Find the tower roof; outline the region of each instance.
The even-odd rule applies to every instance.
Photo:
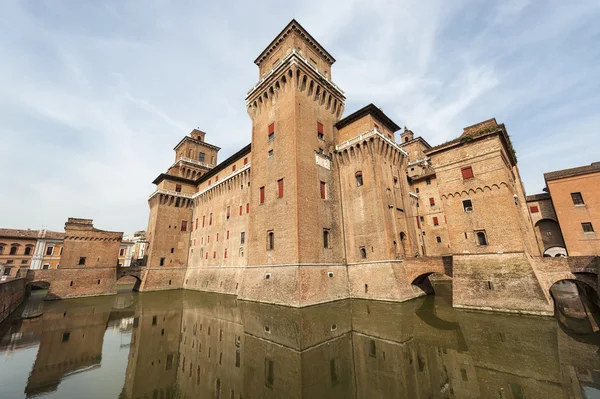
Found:
[[[377,107],[372,103],[364,107],[347,116],[336,123],[336,128],[340,129],[362,118],[367,115],[371,114],[393,132],[395,132],[401,128],[395,123]]]
[[[290,33],[296,31],[300,36],[303,39],[318,53],[332,65],[336,60],[310,35],[294,18],[291,21],[260,54],[254,62],[257,66],[276,49]]]

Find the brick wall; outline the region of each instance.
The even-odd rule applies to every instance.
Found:
[[[0,283],[0,323],[9,316],[11,312],[17,308],[22,303],[25,298],[26,290],[25,286],[26,282],[26,278],[19,278],[1,282]]]

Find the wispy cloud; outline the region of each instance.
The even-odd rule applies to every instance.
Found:
[[[562,2],[507,1],[503,2],[356,0],[312,0],[293,3],[264,1],[245,4],[231,1],[216,3],[153,1],[58,1],[8,0],[0,4],[0,121],[0,166],[5,173],[0,204],[2,226],[60,229],[68,216],[93,217],[99,227],[128,231],[146,228],[148,211],[146,201],[153,188],[151,180],[173,162],[172,147],[195,126],[208,132],[207,140],[221,147],[221,160],[250,141],[251,125],[245,109],[244,94],[259,78],[253,59],[293,16],[300,21],[337,59],[332,78],[347,92],[347,113],[373,101],[398,123],[405,124],[434,144],[459,135],[463,127],[491,117],[506,123],[520,158],[521,172],[529,192],[541,191],[545,171],[598,161],[598,153],[588,143],[598,135],[600,100],[600,29],[595,22],[600,16],[600,5],[595,1],[579,1],[576,6]]]

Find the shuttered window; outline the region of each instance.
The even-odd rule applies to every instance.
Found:
[[[461,171],[463,179],[468,179],[473,178],[473,171],[471,167],[469,165],[468,167],[462,168]]]
[[[277,183],[278,183],[278,198],[282,198],[283,197],[284,189],[284,183],[283,179],[279,179]]]

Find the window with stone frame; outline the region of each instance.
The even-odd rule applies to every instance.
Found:
[[[594,231],[593,226],[591,222],[583,222],[582,224],[581,222],[582,228],[584,233],[593,233]]]
[[[274,248],[274,232],[272,231],[268,231],[267,234],[267,250],[273,250]]]
[[[484,246],[488,245],[488,242],[486,234],[484,230],[480,231],[476,231],[475,233],[477,238],[477,244],[480,246]]]

